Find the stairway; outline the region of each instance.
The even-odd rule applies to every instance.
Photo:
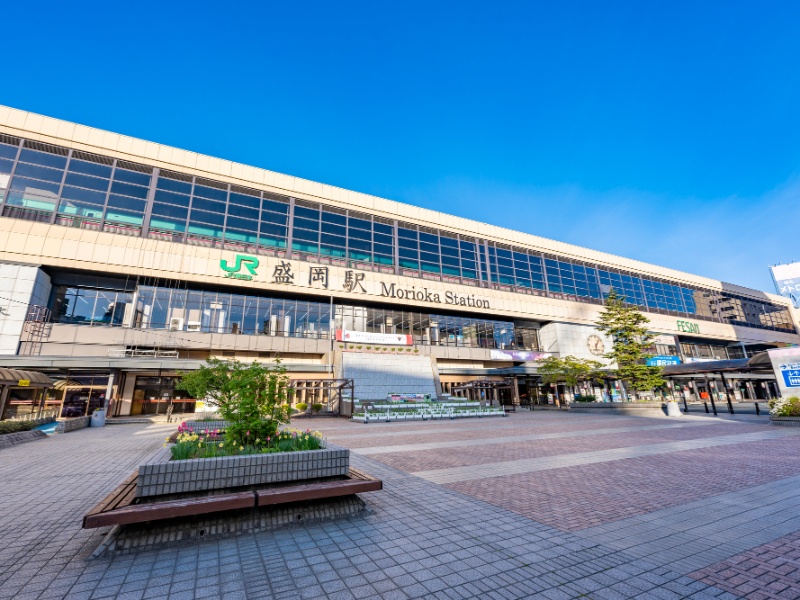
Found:
[[[391,354],[344,352],[342,356],[342,377],[354,380],[356,398],[360,400],[386,400],[389,393],[409,393],[430,394],[433,399],[439,396],[431,358],[425,355],[410,356]]]

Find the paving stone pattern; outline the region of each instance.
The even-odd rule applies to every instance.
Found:
[[[800,599],[800,533],[794,533],[736,555],[725,560],[690,574],[691,577],[718,587],[734,594],[754,600],[779,599]]]
[[[411,444],[416,439],[466,442],[420,452],[413,469],[435,471],[437,453],[453,456],[476,449],[473,440],[555,433],[563,436],[508,443],[529,445],[526,458],[552,458],[547,445],[584,439],[573,432],[625,428],[632,430],[585,437],[594,440],[616,435],[615,449],[643,447],[641,435],[660,436],[654,445],[739,436],[728,444],[644,455],[630,454],[587,465],[568,460],[547,470],[498,476],[490,468],[481,471],[481,478],[450,485],[436,484],[387,463],[400,455],[414,457],[414,450],[359,455],[356,443],[365,426],[338,420],[315,419],[312,426],[351,450],[351,464],[384,480],[384,491],[362,495],[371,511],[363,516],[175,547],[90,560],[105,531],[81,531],[80,516],[132,470],[160,450],[168,428],[157,425],[134,425],[89,429],[35,443],[37,453],[25,452],[25,446],[0,451],[0,598],[593,598],[755,598],[762,589],[778,595],[795,588],[797,571],[786,566],[796,560],[800,474],[790,456],[799,456],[798,434],[767,438],[753,434],[779,429],[774,427],[703,419],[704,426],[652,429],[664,420],[607,416],[599,417],[540,411],[494,420],[380,424],[364,448]],[[524,510],[511,501],[538,491],[517,486],[582,469],[550,487]],[[574,514],[592,510],[604,517],[598,522],[562,522],[571,506]],[[639,505],[650,494],[657,499],[637,513],[619,512],[607,504]],[[568,444],[558,448],[562,455],[586,453]],[[743,587],[742,579],[758,582],[755,592]],[[487,482],[483,490],[454,488]],[[495,441],[484,448],[487,453],[503,447]],[[615,485],[628,487],[616,496],[610,493]],[[590,500],[603,481],[606,492]],[[744,475],[725,475],[739,465]],[[518,447],[507,451],[519,461]],[[645,487],[637,497],[635,482]]]

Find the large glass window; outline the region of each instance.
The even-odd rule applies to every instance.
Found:
[[[358,212],[169,171],[161,170],[155,182],[152,167],[26,140],[0,135],[0,197],[2,216],[102,230],[139,237],[148,228],[150,237],[176,242],[198,244],[257,254],[284,256],[291,236],[291,250],[299,258],[418,277],[600,304],[613,289],[628,302],[647,311],[765,329],[794,332],[793,320],[786,307],[757,299],[660,280],[630,272],[456,234],[447,231]],[[95,322],[98,316],[93,313],[88,320]]]

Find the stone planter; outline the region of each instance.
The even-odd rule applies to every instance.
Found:
[[[58,422],[55,431],[56,434],[63,433],[67,433],[89,427],[91,419],[91,416],[70,418]]]
[[[348,475],[349,471],[349,450],[329,445],[326,449],[305,451],[194,459],[140,465],[135,496],[142,497],[244,487],[258,485]]]
[[[666,402],[667,416],[670,417],[678,417],[682,416],[680,408],[677,402]]]
[[[622,415],[647,417],[664,416],[666,415],[664,403],[657,401],[655,402],[587,402],[573,403],[569,405],[569,412],[603,415]]]
[[[770,416],[770,420],[772,425],[787,426],[791,426],[800,427],[800,417],[790,417]]]

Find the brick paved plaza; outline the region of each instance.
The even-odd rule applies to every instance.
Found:
[[[81,516],[148,457],[159,450],[172,427],[164,425],[118,425],[66,434],[0,451],[0,598],[597,598],[800,598],[800,429],[769,426],[764,419],[726,420],[697,416],[671,420],[534,411],[518,413],[505,418],[365,425],[322,418],[296,424],[320,429],[332,443],[351,448],[353,465],[384,479],[384,491],[364,496],[372,512],[362,517],[108,558],[89,558],[107,530],[80,530]]]

